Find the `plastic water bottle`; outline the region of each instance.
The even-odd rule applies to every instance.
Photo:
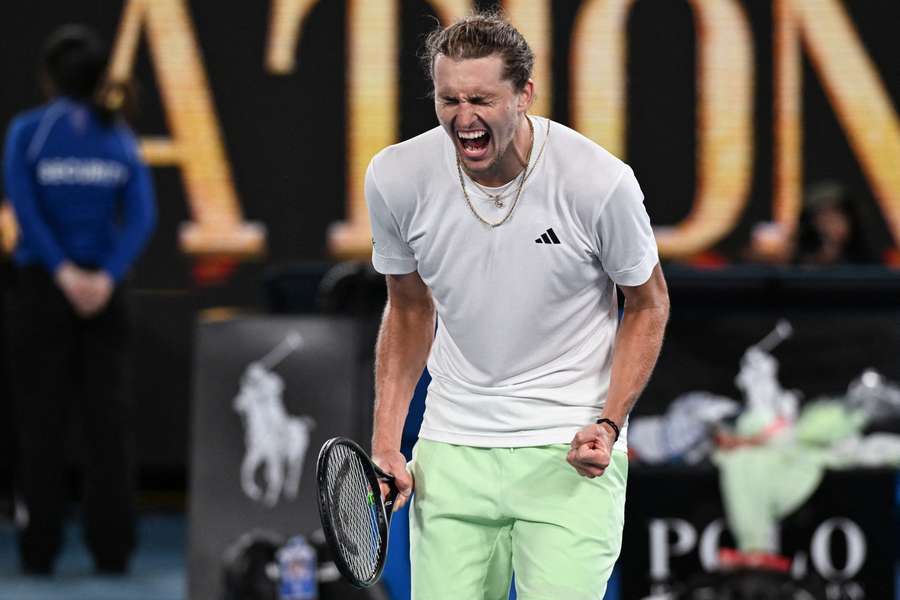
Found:
[[[317,600],[318,596],[317,581],[317,556],[314,548],[308,544],[304,536],[298,535],[290,539],[277,553],[280,575],[280,600]]]

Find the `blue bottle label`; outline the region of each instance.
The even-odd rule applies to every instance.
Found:
[[[317,600],[316,559],[315,550],[307,544],[302,535],[291,539],[278,553],[278,559],[281,577],[280,592],[281,600]]]

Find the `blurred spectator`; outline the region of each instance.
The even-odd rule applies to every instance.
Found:
[[[40,75],[49,103],[18,115],[9,126],[4,153],[4,183],[21,230],[14,254],[16,269],[10,324],[13,401],[18,447],[15,492],[20,554],[24,570],[38,575],[52,572],[59,548],[66,491],[64,484],[66,424],[69,417],[80,416],[85,447],[84,510],[86,540],[99,572],[125,573],[135,542],[133,496],[134,465],[130,405],[125,388],[129,326],[122,289],[123,278],[147,241],[155,223],[155,205],[149,172],[140,157],[135,137],[118,115],[128,95],[125,87],[104,82],[107,51],[93,32],[83,27],[69,25],[55,32],[44,46]]]
[[[831,181],[822,181],[808,187],[804,196],[804,205],[797,226],[793,231],[777,223],[759,223],[753,228],[750,244],[745,254],[749,261],[778,265],[795,264],[813,266],[848,264],[877,263],[880,259],[867,240],[864,211],[858,200],[852,196],[842,184]]]
[[[826,181],[811,185],[805,193],[804,208],[799,221],[795,255],[795,262],[804,265],[825,265],[876,262],[877,258],[869,249],[866,240],[866,234],[863,228],[863,219],[858,200],[849,194],[845,187],[835,182]]]

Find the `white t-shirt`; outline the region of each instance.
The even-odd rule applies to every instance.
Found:
[[[433,293],[439,325],[428,362],[431,378],[420,437],[436,441],[481,447],[518,447],[570,442],[576,431],[598,419],[607,394],[618,314],[615,284],[630,286],[645,284],[659,258],[640,188],[630,167],[576,131],[543,118],[531,117],[536,131],[529,176],[510,220],[493,229],[478,221],[467,204],[461,188],[453,142],[440,127],[380,151],[369,164],[365,187],[373,234],[373,266],[383,274],[404,274],[417,271]],[[465,175],[466,188],[476,210],[488,221],[497,222],[509,211],[517,186],[507,187],[501,209]],[[625,427],[615,448],[626,449]]]

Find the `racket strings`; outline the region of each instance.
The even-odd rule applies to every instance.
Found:
[[[379,510],[374,494],[380,494],[380,490],[371,487],[360,457],[351,449],[345,446],[336,446],[327,468],[327,488],[329,492],[329,502],[334,516],[333,520],[340,553],[357,578],[364,582],[370,580],[376,572],[382,550],[379,523]]]
[[[353,530],[357,537],[359,547],[358,558],[356,566],[361,579],[370,579],[377,568],[378,550],[380,539],[377,520],[376,507],[373,501],[372,491],[359,458],[354,455],[350,460],[353,467],[352,479],[357,485],[353,495],[347,498],[348,502],[352,501],[355,519],[354,518]]]
[[[354,460],[352,463],[360,482],[364,482],[364,487],[366,491],[366,509],[365,514],[368,519],[368,537],[362,536],[361,543],[368,542],[367,553],[366,569],[369,576],[373,574],[377,564],[380,542],[380,538],[377,514],[378,509],[374,494],[380,493],[380,489],[376,491],[372,490],[361,463],[359,460]]]

